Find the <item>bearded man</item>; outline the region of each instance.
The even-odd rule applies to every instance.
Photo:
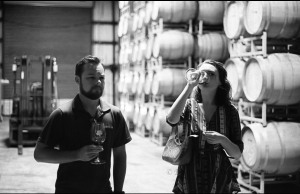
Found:
[[[119,108],[108,103],[101,99],[105,86],[105,71],[102,63],[97,57],[89,55],[80,60],[76,65],[75,76],[75,82],[78,84],[79,92],[73,100],[61,106],[52,112],[37,141],[34,153],[34,157],[37,162],[53,163],[59,164],[55,186],[55,193],[113,193],[110,181],[111,153],[113,153],[113,173],[114,193],[124,193],[123,186],[126,173],[126,162],[127,158],[126,153],[125,144],[131,141],[131,136],[123,116]],[[93,144],[91,136],[91,132],[92,126],[96,123],[101,124],[102,128],[105,128],[106,136],[104,143],[100,145]],[[101,164],[90,162],[99,157],[106,162]]]

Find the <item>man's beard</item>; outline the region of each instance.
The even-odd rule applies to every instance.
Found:
[[[103,87],[102,89],[98,88],[101,86],[95,86],[94,87],[89,90],[91,91],[86,91],[84,90],[82,85],[80,81],[80,93],[86,97],[87,98],[93,100],[99,99],[102,95],[103,93]],[[97,88],[97,92],[94,88],[96,87]]]

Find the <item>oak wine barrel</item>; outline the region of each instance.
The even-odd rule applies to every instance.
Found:
[[[244,24],[244,14],[246,9],[247,3],[246,1],[229,1],[231,2],[227,3],[224,15],[223,23],[224,29],[226,36],[230,39],[239,39],[240,37],[241,36],[246,37],[250,36],[249,35],[246,30]]]
[[[126,102],[125,103],[124,108],[124,112],[126,116],[126,119],[129,121],[133,121],[134,113],[135,109],[134,111],[134,103],[132,101],[128,101]]]
[[[138,45],[139,49],[138,47],[137,60],[139,62],[143,60],[146,59],[147,42],[147,40],[145,39],[143,40],[141,40]]]
[[[137,125],[138,128],[143,127],[141,126],[145,125],[146,121],[146,118],[148,114],[148,104],[144,104],[146,103],[142,104],[141,104],[140,108],[139,117]]]
[[[149,24],[151,20],[152,10],[153,5],[153,1],[148,1],[146,5],[145,12],[145,16],[144,21],[145,25],[148,25]]]
[[[192,55],[193,54],[194,46],[194,40],[193,36],[189,33],[187,32],[183,32],[176,30],[169,30],[157,35],[155,38],[153,45],[153,56],[156,58],[160,56],[164,59],[168,60],[172,60],[185,59]]]
[[[125,83],[125,86],[123,90],[124,93],[127,93],[132,94],[132,84],[134,80],[134,72],[132,71],[127,71],[127,73],[125,75],[125,81],[124,79]]]
[[[153,105],[149,105],[148,108],[148,112],[146,118],[145,125],[147,130],[152,131],[153,127],[153,122],[156,109],[157,108]]]
[[[244,143],[244,150],[242,154],[241,161],[244,166],[249,169],[253,171],[260,171],[262,170],[269,174],[288,174],[296,172],[300,170],[300,127],[300,123],[288,122],[269,122],[266,127],[263,127],[261,123],[253,123],[248,125],[242,129],[242,140]]]
[[[118,91],[122,93],[123,93],[123,91],[125,80],[125,71],[120,71],[120,75],[118,85]]]
[[[227,73],[227,78],[230,83],[232,90],[232,99],[234,100],[238,100],[241,98],[245,98],[243,90],[242,83],[243,75],[245,66],[245,62],[243,59],[239,58],[230,58],[225,62],[224,67],[226,69]]]
[[[137,94],[139,95],[143,93],[144,91],[145,77],[146,76],[144,72],[142,70],[140,73],[139,82],[137,88]]]
[[[246,10],[244,18],[244,24],[249,34],[254,35],[260,35],[264,33],[262,32],[266,30],[268,38],[282,38],[286,39],[299,38],[300,36],[300,1],[249,1]]]
[[[226,2],[224,1],[198,1],[199,5],[198,18],[198,20],[202,20],[204,24],[218,25],[223,23],[223,17],[225,9],[225,6]]]
[[[139,9],[138,14],[138,16],[139,18],[137,28],[140,29],[144,26],[145,14],[145,10],[146,9],[143,8]]]
[[[197,54],[195,54],[201,58],[215,60],[219,61],[220,60],[227,60],[229,57],[229,53],[228,49],[229,39],[225,36],[227,35],[216,33],[207,33],[209,34],[199,35],[198,36],[198,41],[199,53]]]
[[[171,132],[171,126],[167,123],[166,122],[166,116],[170,107],[166,107],[162,108],[163,107],[157,107],[154,115],[152,129],[154,134],[157,134],[161,132],[165,138],[166,137],[169,136]]]
[[[186,85],[185,72],[187,71],[184,69],[169,68],[165,68],[160,71],[156,72],[156,73],[153,79],[152,86],[151,90],[153,95],[163,95],[167,97],[177,98],[182,91]]]
[[[140,112],[140,107],[141,107],[140,103],[135,103],[134,106],[134,110],[133,121],[134,125],[138,126],[137,125],[139,120]]]
[[[130,15],[125,15],[123,18],[123,30],[122,28],[123,32],[123,35],[127,35],[131,33],[132,31],[133,17],[129,16]]]
[[[263,103],[261,102],[266,101],[266,104],[279,105],[288,105],[297,104],[300,100],[300,56],[298,55],[286,53],[274,53],[276,54],[271,54],[266,58],[259,56],[251,58],[247,62],[244,71],[242,82],[243,86],[243,90],[247,99],[252,102]]]
[[[197,2],[195,1],[153,1],[152,10],[152,20],[157,20],[160,18],[162,18],[164,22],[169,23],[183,23],[195,18],[197,13]]]
[[[137,90],[140,78],[140,73],[136,71],[133,72],[133,77],[131,85],[130,89],[131,87],[131,91],[134,95],[137,91]]]
[[[144,93],[148,95],[151,93],[152,84],[155,73],[154,71],[149,71],[146,73],[146,77],[144,87]]]
[[[154,39],[155,39],[154,36],[150,36],[147,40],[146,52],[145,57],[145,58],[149,60],[150,58],[151,60],[153,47]]]
[[[118,36],[121,37],[123,36],[124,20],[124,17],[126,16],[120,16],[120,18],[118,26]]]
[[[138,28],[139,17],[137,13],[134,13],[133,15],[132,30],[134,32],[136,32]]]

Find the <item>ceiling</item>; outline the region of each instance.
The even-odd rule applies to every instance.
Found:
[[[4,4],[16,4],[20,5],[37,6],[45,6],[62,7],[84,7],[89,8],[93,7],[93,1],[4,1]]]

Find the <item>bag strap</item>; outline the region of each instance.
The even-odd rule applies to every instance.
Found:
[[[220,132],[221,134],[226,136],[226,133],[225,120],[224,108],[222,105],[219,109],[220,125]],[[220,148],[220,144],[215,144],[214,146],[214,150],[218,150]]]
[[[225,115],[224,108],[222,105],[219,110],[220,118],[220,133],[224,135],[226,135],[225,119]]]
[[[222,105],[219,109],[220,121],[220,133],[224,135],[226,135],[225,119],[224,108]],[[222,159],[219,152],[218,154],[217,152],[217,155],[215,165],[215,173],[217,174],[219,173],[220,165]],[[210,193],[216,193],[217,188],[216,186],[217,180],[216,178],[218,177],[215,177],[212,188]],[[220,144],[216,144],[216,147],[215,145],[214,149],[218,149],[220,146]]]
[[[193,133],[197,133],[199,132],[201,128],[200,127],[200,123],[199,123],[200,121],[198,117],[199,113],[199,108],[198,104],[194,98],[191,98],[191,131],[195,132]]]
[[[192,123],[191,121],[192,128],[191,126],[193,132],[203,130],[201,131],[206,131],[206,124],[202,124],[202,122],[199,120],[202,118],[198,118],[199,112],[199,105],[192,97],[191,102],[191,113]],[[226,135],[225,118],[224,106],[220,106],[222,107],[219,107],[220,128],[220,133],[224,135]],[[200,145],[201,149],[204,149],[205,147],[205,140],[202,135],[202,133],[200,133]],[[220,148],[220,144],[216,144],[214,147],[215,151],[216,150]],[[205,153],[201,151],[201,155]],[[201,123],[202,125],[201,127]],[[204,118],[204,115],[203,116]]]

